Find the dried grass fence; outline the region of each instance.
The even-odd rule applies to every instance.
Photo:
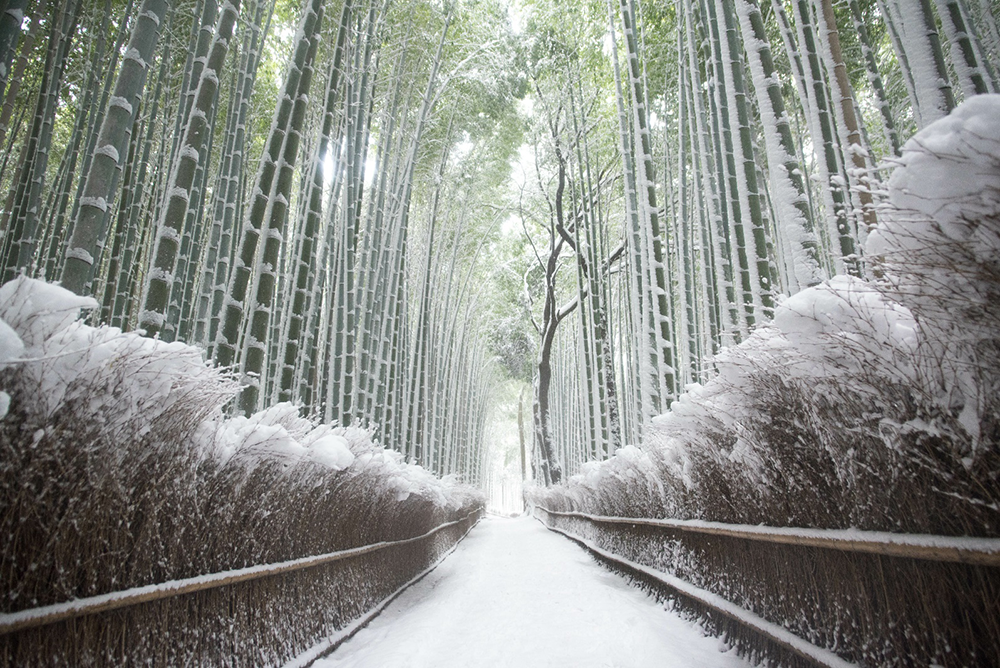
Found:
[[[479,507],[457,520],[446,522],[421,535],[265,566],[253,567],[129,590],[15,613],[0,614],[0,666],[74,665],[280,665],[320,644],[387,599],[452,549],[483,515]]]
[[[725,636],[750,658],[794,666],[836,665],[839,658],[862,665],[895,666],[1000,666],[1000,540],[879,533],[782,529],[667,520],[597,516],[574,512],[558,512],[535,506],[536,514],[546,525],[583,542],[608,566],[625,574],[661,598],[668,598],[702,618],[710,629]],[[818,659],[788,646],[783,631],[819,650]],[[777,639],[747,620],[764,619],[776,631]]]

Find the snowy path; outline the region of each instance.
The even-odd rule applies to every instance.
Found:
[[[595,563],[582,548],[547,530],[535,520],[486,518],[438,568],[392,603],[379,617],[330,656],[314,664],[318,668],[444,668],[627,667],[667,667],[702,668],[747,666],[717,639],[704,636],[698,627],[663,609],[654,600]]]

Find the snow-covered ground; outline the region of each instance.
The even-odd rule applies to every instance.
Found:
[[[600,566],[580,547],[549,531],[532,518],[503,519],[494,517],[484,519],[440,566],[398,598],[378,618],[330,656],[314,664],[317,668],[468,667],[492,668],[553,667],[732,667],[748,665],[716,638],[705,636],[699,627],[664,609],[659,603]]]

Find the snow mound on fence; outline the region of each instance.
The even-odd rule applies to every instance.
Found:
[[[996,301],[1000,296],[1000,95],[980,95],[967,100],[948,116],[932,124],[907,141],[888,184],[889,204],[879,213],[879,222],[866,241],[867,254],[878,260],[877,268],[895,288],[894,297],[934,327],[970,341],[996,334]]]
[[[920,326],[923,369],[928,384],[941,388],[937,400],[943,412],[961,411],[960,421],[977,449],[981,438],[980,425],[996,411],[996,398],[1000,390],[1000,263],[1000,95],[978,95],[967,100],[946,117],[930,125],[908,141],[888,184],[890,204],[879,215],[879,223],[867,241],[867,251],[873,257],[892,298],[911,310]]]
[[[930,125],[908,141],[889,182],[890,203],[881,212],[878,226],[868,237],[867,250],[882,277],[875,282],[841,275],[788,297],[776,308],[773,320],[739,345],[721,351],[715,359],[719,375],[703,385],[692,384],[666,414],[653,419],[667,448],[683,459],[685,446],[693,435],[722,430],[737,433],[753,409],[754,384],[764,370],[793,381],[818,386],[832,381],[854,388],[864,397],[878,394],[881,383],[897,383],[914,388],[920,394],[938,387],[941,395],[929,397],[945,408],[960,411],[959,421],[975,451],[989,387],[983,387],[997,368],[969,352],[982,349],[982,341],[999,337],[1000,269],[1000,95],[981,95],[968,100],[947,117]],[[738,459],[743,451],[739,439],[728,457]]]
[[[58,286],[23,277],[19,277],[0,287],[0,316],[18,335],[25,346],[31,347],[40,345],[59,331],[66,328],[79,317],[81,309],[97,308],[98,304],[93,298],[79,296]]]
[[[334,426],[323,424],[317,425],[311,420],[301,417],[298,407],[288,402],[282,402],[258,412],[249,417],[238,416],[213,420],[206,425],[207,431],[205,438],[214,457],[221,463],[226,463],[235,455],[279,462],[286,466],[303,461],[311,461],[337,471],[345,469],[353,463],[355,458],[346,439],[342,434],[335,433]]]
[[[137,443],[184,443],[198,457],[222,467],[230,463],[248,468],[271,463],[289,470],[310,463],[334,471],[362,471],[382,476],[401,502],[415,493],[442,507],[457,508],[468,502],[474,491],[452,478],[440,479],[424,468],[405,463],[399,453],[377,446],[369,430],[325,424],[301,416],[298,407],[285,401],[248,416],[227,416],[222,409],[240,389],[233,377],[207,364],[200,349],[178,342],[166,342],[108,326],[92,327],[80,321],[81,311],[97,307],[97,302],[39,280],[20,277],[0,287],[0,370],[4,371],[0,393],[0,419],[5,419],[13,401],[36,424],[50,424],[72,415],[73,422],[89,425],[88,436],[134,448]]]
[[[78,296],[60,287],[37,280],[19,277],[0,287],[0,323],[11,330],[24,346],[15,356],[10,356],[11,337],[0,337],[0,344],[9,352],[1,353],[9,366],[16,363],[19,383],[26,395],[22,408],[48,421],[71,405],[93,418],[101,433],[126,440],[140,437],[156,426],[161,418],[196,406],[215,405],[228,399],[235,390],[235,383],[209,367],[198,350],[184,344],[159,341],[112,327],[91,327],[78,320],[81,310],[95,308],[98,304],[92,299]]]
[[[906,143],[888,184],[891,207],[886,209],[875,232],[867,239],[867,252],[872,255],[922,249],[929,244],[959,242],[970,243],[977,256],[995,257],[998,249],[996,225],[981,225],[985,221],[1000,217],[1000,95],[978,95],[967,100],[950,114],[926,127]]]

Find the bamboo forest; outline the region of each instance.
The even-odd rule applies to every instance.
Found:
[[[579,666],[951,666],[1000,665],[1000,5],[997,0],[0,0],[0,536],[0,665]],[[559,605],[571,599],[597,617],[572,617]],[[606,584],[609,569],[635,587]]]

